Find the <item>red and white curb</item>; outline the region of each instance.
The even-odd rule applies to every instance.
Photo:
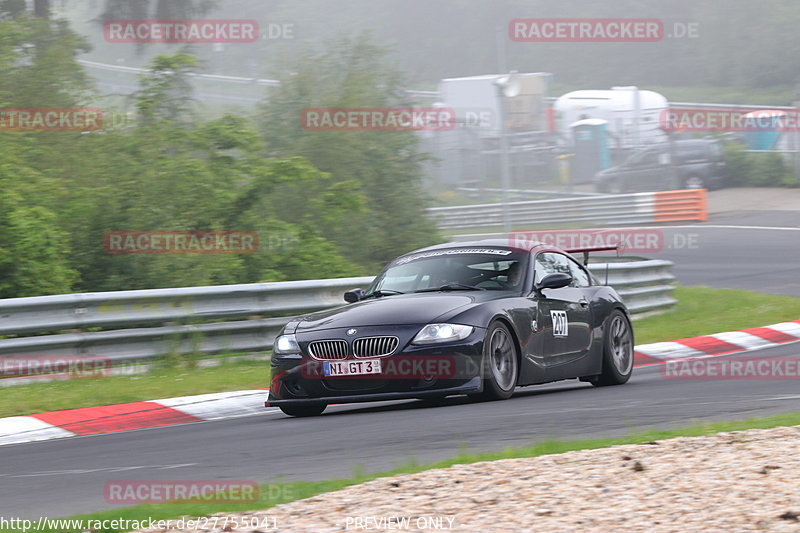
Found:
[[[0,445],[15,444],[68,437],[100,434],[246,416],[265,412],[264,403],[268,390],[262,389],[237,391],[172,398],[116,405],[66,410],[0,419]],[[758,328],[635,346],[635,366],[645,366],[664,363],[670,360],[724,355],[800,341],[800,320]]]
[[[751,328],[739,331],[719,333],[713,335],[635,346],[634,359],[636,366],[641,366],[655,364],[661,364],[671,360],[725,355],[773,346],[786,343],[800,341],[800,320],[756,328]]]
[[[264,404],[268,391],[263,389],[225,392],[97,407],[82,408],[6,418],[0,418],[0,445],[13,444],[67,437],[102,434],[204,421],[246,416],[265,412]]]

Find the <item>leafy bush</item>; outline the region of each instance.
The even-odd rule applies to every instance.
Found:
[[[763,153],[746,152],[744,145],[738,142],[730,142],[725,145],[725,158],[730,186],[780,187],[799,187],[800,183],[792,165],[788,163],[783,154],[767,152]]]

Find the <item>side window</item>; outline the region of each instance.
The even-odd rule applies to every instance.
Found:
[[[572,287],[585,287],[591,285],[591,278],[584,269],[573,260],[562,254],[550,252],[545,252],[537,255],[535,263],[535,282],[541,281],[545,276],[554,273],[564,273],[572,276],[573,282],[569,285]]]
[[[571,259],[569,262],[570,272],[573,277],[573,283],[569,286],[576,287],[587,287],[591,285],[590,277],[582,267],[573,261]]]
[[[539,282],[547,275],[555,273],[560,273],[571,274],[569,263],[569,259],[565,255],[549,252],[537,254],[535,264],[535,282]]]
[[[701,161],[708,159],[707,158],[704,146],[691,146],[683,152],[682,156],[682,160],[686,162],[690,162]]]
[[[659,153],[651,151],[644,154],[644,155],[639,162],[637,166],[651,166],[659,164]]]

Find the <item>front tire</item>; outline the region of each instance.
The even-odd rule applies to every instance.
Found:
[[[501,322],[493,322],[489,327],[484,339],[483,356],[483,392],[471,395],[469,397],[484,401],[501,400],[511,397],[516,387],[519,373],[519,362],[518,351],[512,335],[506,325]]]
[[[596,386],[607,386],[620,385],[626,383],[632,375],[634,343],[633,331],[629,321],[625,314],[619,310],[615,310],[607,317],[604,329],[602,373],[591,383]]]
[[[295,417],[307,417],[320,416],[327,406],[327,404],[322,404],[300,405],[280,405],[279,408],[284,414]]]

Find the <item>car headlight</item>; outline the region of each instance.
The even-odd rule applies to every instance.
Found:
[[[466,339],[475,329],[471,326],[455,324],[428,324],[420,330],[412,342],[412,344],[428,344],[455,341]]]
[[[273,353],[276,354],[287,354],[300,353],[299,345],[296,339],[295,335],[279,335],[274,342]]]

